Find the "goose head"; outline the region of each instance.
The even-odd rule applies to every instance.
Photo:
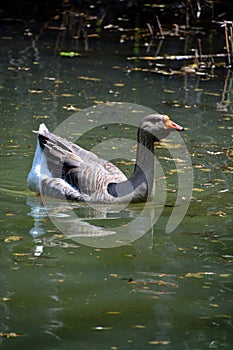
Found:
[[[155,114],[151,114],[143,118],[139,126],[139,135],[141,131],[141,133],[144,134],[144,132],[154,138],[154,141],[158,141],[162,139],[167,137],[172,131],[181,131],[185,129],[181,126],[172,121],[167,115]]]

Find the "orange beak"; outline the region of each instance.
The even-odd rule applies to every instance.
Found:
[[[167,115],[165,118],[164,125],[165,125],[165,129],[170,129],[171,131],[174,130],[181,131],[185,129],[181,126],[177,124],[171,120],[170,119]]]

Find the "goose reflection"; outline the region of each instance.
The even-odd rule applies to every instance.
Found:
[[[29,232],[35,240],[47,233],[46,227],[47,223],[47,218],[51,220],[58,230],[62,232],[67,238],[84,245],[99,248],[111,248],[131,243],[141,237],[149,231],[152,239],[153,226],[160,214],[161,208],[155,207],[153,203],[129,205],[128,207],[123,207],[116,204],[108,206],[100,204],[94,207],[87,206],[85,203],[77,203],[65,202],[58,199],[46,199],[46,203],[39,197],[35,196],[31,196],[26,200],[30,208],[29,216],[33,217],[34,221],[34,225]]]

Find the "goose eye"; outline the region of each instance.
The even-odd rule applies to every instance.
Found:
[[[153,122],[155,124],[161,121],[162,120],[158,117],[154,117]]]

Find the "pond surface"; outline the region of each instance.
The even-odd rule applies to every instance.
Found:
[[[126,59],[135,55],[133,42],[120,43],[116,38],[90,41],[90,51],[86,53],[80,43],[81,56],[65,57],[54,52],[56,37],[46,31],[34,43],[21,24],[14,29],[10,25],[1,30],[0,64],[1,152],[1,179],[0,202],[1,214],[0,259],[1,263],[0,284],[0,342],[2,349],[60,349],[180,349],[231,349],[233,344],[233,285],[232,278],[233,248],[232,225],[232,125],[231,76],[223,69],[217,69],[212,77],[193,74],[167,76],[148,71],[149,63]],[[60,232],[52,223],[39,199],[25,187],[35,148],[36,138],[32,132],[43,121],[52,131],[75,111],[108,101],[123,102],[141,105],[168,115],[187,129],[182,135],[192,160],[194,176],[192,200],[185,218],[173,232],[166,232],[166,226],[176,199],[177,178],[165,149],[159,147],[157,156],[162,163],[168,186],[167,201],[159,220],[145,235],[134,242],[114,248],[104,249],[82,244]],[[132,205],[126,209],[107,216],[103,208],[103,216],[95,217],[94,210],[85,206],[74,209],[84,218],[95,218],[99,226],[111,229],[112,216],[127,226],[127,218],[143,209],[141,205]],[[80,140],[89,149],[105,136],[104,128]],[[174,37],[165,47],[170,52],[179,45]],[[56,203],[51,205],[53,212],[66,214],[66,208],[58,209]],[[132,169],[132,165],[121,162],[122,169],[129,173]],[[146,55],[146,48],[138,48],[140,56]]]

